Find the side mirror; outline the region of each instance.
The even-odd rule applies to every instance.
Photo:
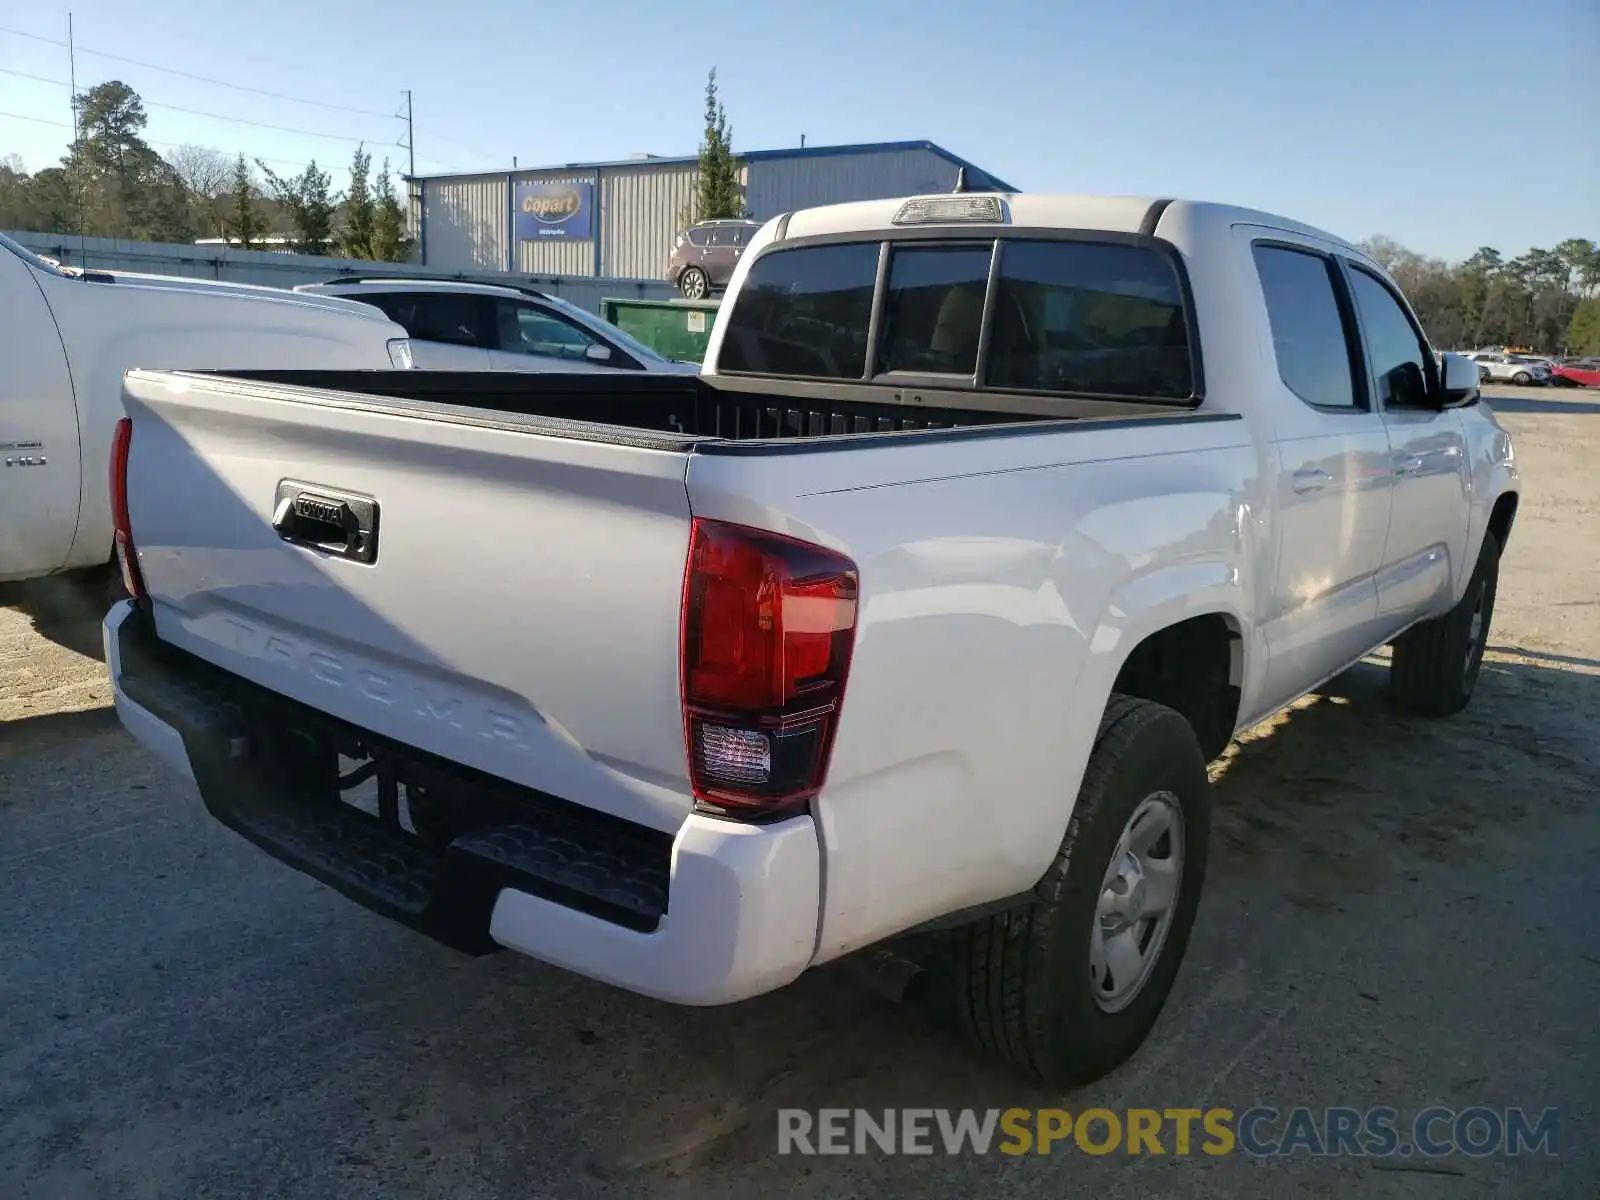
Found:
[[[599,363],[609,362],[613,356],[609,347],[599,344],[590,344],[585,351],[585,358],[589,361]]]
[[[1385,403],[1388,407],[1408,409],[1425,409],[1439,407],[1429,393],[1424,374],[1418,364],[1408,361],[1400,364],[1383,376],[1386,387]]]
[[[1470,404],[1478,398],[1480,385],[1480,375],[1477,363],[1460,354],[1445,351],[1441,356],[1441,372],[1442,407],[1448,408]]]

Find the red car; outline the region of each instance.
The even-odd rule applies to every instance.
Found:
[[[1553,380],[1559,380],[1569,385],[1592,387],[1600,387],[1600,357],[1587,357],[1568,361],[1553,367]]]

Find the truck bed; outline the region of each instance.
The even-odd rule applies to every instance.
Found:
[[[231,379],[286,388],[279,398],[293,400],[298,389],[316,389],[315,403],[592,440],[612,441],[651,449],[712,451],[714,444],[957,430],[984,430],[1072,419],[1145,418],[1175,414],[1169,406],[1101,400],[1026,397],[854,384],[756,380],[738,381],[723,377],[653,375],[351,370],[261,370],[193,373],[222,384]]]

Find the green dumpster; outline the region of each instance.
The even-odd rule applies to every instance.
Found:
[[[659,353],[669,358],[700,363],[703,359],[718,307],[717,300],[656,300],[617,298],[604,298],[601,302],[601,316]]]

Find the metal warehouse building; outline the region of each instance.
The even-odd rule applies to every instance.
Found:
[[[504,271],[558,277],[660,278],[693,205],[699,158],[638,155],[630,159],[507,172],[415,177],[410,184],[422,264],[441,269]],[[738,157],[748,213],[759,220],[806,206],[952,190],[962,167],[971,190],[1017,190],[930,141],[910,141],[743,152]]]

